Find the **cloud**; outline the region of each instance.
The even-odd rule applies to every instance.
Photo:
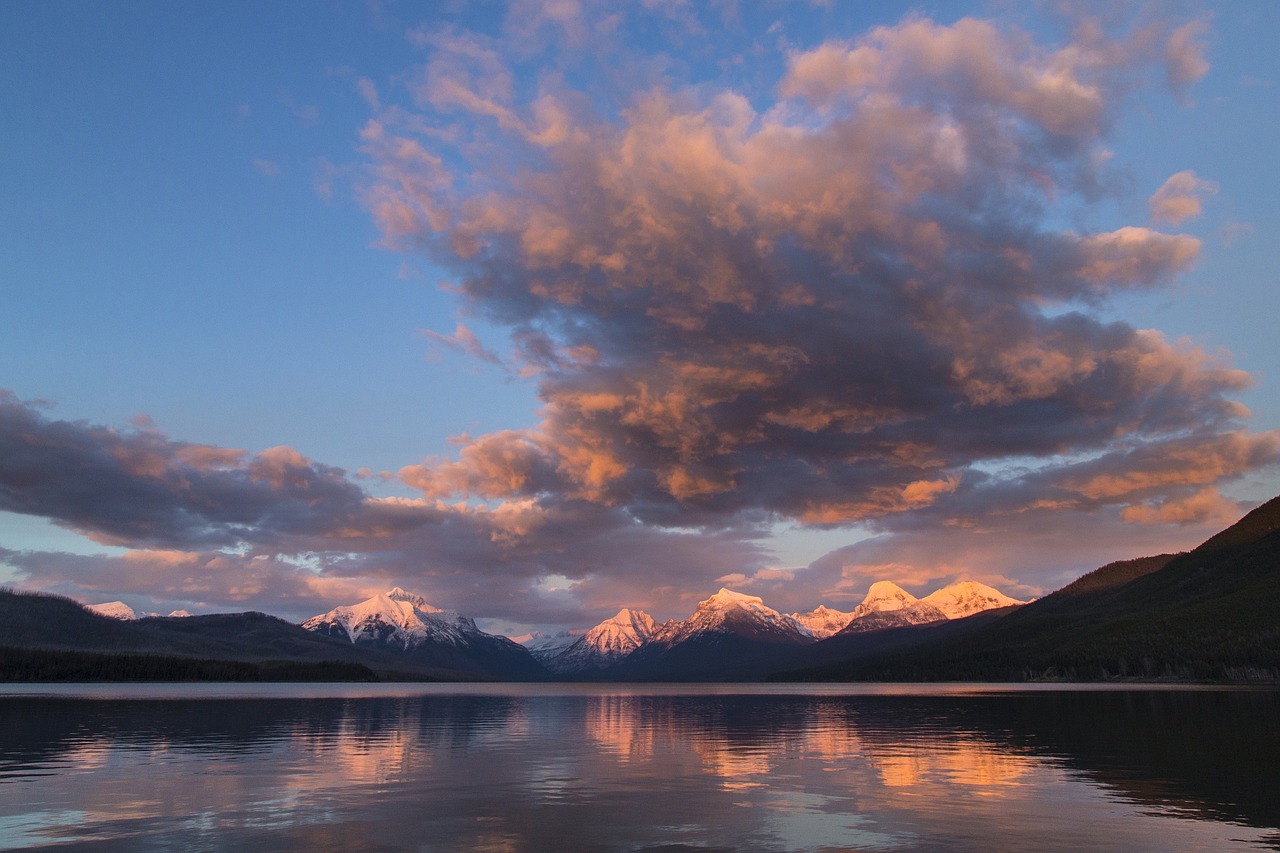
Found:
[[[1201,179],[1192,171],[1184,170],[1173,175],[1147,200],[1152,220],[1169,223],[1176,226],[1187,220],[1201,215],[1203,197],[1218,193],[1217,183]]]
[[[486,348],[482,344],[472,331],[463,324],[458,324],[453,335],[446,335],[430,330],[424,330],[424,334],[431,340],[448,348],[456,350],[479,360],[502,367],[503,363],[501,358]]]
[[[174,441],[146,423],[125,430],[53,419],[5,391],[0,394],[0,510],[44,517],[102,543],[128,548],[126,555],[80,558],[71,554],[5,551],[0,558],[23,573],[26,582],[86,599],[143,591],[155,600],[200,604],[201,609],[253,607],[303,617],[326,596],[351,595],[396,584],[418,589],[444,605],[489,618],[574,622],[583,610],[608,610],[629,603],[662,612],[670,605],[664,595],[689,583],[699,590],[727,571],[764,565],[763,528],[745,523],[704,536],[641,525],[624,510],[552,496],[490,504],[370,497],[340,469],[318,463],[285,446],[256,452]],[[472,456],[495,454],[488,464],[496,472],[511,471],[497,437],[482,439]],[[572,594],[545,595],[537,582],[551,573],[576,581]],[[439,491],[455,491],[449,472],[434,472],[446,481]],[[510,483],[474,487],[507,493]],[[348,599],[329,597],[325,608]],[[465,470],[484,470],[478,461]]]
[[[366,77],[359,77],[356,82],[356,87],[357,91],[360,96],[372,110],[376,111],[381,108],[381,101],[378,92],[377,85],[370,79]]]
[[[36,582],[45,590],[69,595],[85,603],[121,599],[134,600],[141,609],[168,612],[179,605],[195,613],[256,610],[301,618],[330,609],[335,603],[361,600],[383,589],[365,579],[331,578],[304,570],[291,561],[265,555],[206,551],[132,550],[120,556],[92,556],[46,552],[19,552],[0,549],[0,559],[23,572],[28,582]]]
[[[1189,86],[1203,77],[1209,70],[1211,66],[1205,57],[1205,40],[1209,32],[1208,21],[1196,20],[1179,26],[1170,33],[1165,45],[1164,56],[1169,84],[1178,92],[1184,95]]]
[[[963,521],[975,499],[1010,512],[1048,502],[1078,507],[1152,500],[1151,490],[1220,483],[1274,461],[1274,436],[1249,436],[1232,396],[1249,378],[1218,359],[1153,332],[1102,320],[1091,310],[1119,291],[1163,286],[1194,264],[1202,248],[1198,239],[1134,225],[1107,230],[1062,230],[1058,213],[1068,202],[1086,212],[1099,191],[1098,168],[1108,129],[1145,73],[1177,58],[1179,85],[1192,80],[1200,29],[1146,26],[1118,39],[1083,24],[1073,42],[1050,49],[1025,33],[968,18],[949,25],[910,17],[851,41],[833,41],[789,54],[773,104],[755,105],[733,91],[660,85],[636,91],[618,112],[591,110],[562,79],[521,97],[514,73],[495,46],[447,33],[436,38],[454,57],[430,61],[414,115],[383,111],[365,133],[373,166],[372,207],[390,241],[421,249],[453,270],[469,309],[511,329],[515,348],[545,403],[538,427],[471,440],[456,460],[411,465],[401,476],[429,496],[540,501],[568,497],[626,511],[644,523],[714,530],[752,512],[819,525],[869,523],[908,513]],[[1151,489],[1071,492],[1080,459],[1103,459],[1116,482],[1150,482]],[[1035,478],[992,478],[988,471],[1025,456],[1047,460]],[[469,133],[453,140],[434,132],[437,116],[472,114]],[[1203,467],[1201,461],[1245,443],[1254,448],[1236,464]],[[554,136],[532,132],[549,103],[563,105]],[[1200,455],[1181,452],[1191,434]]]
[[[955,111],[1011,113],[1051,133],[1070,136],[1096,131],[1104,113],[1105,92],[1091,72],[1098,63],[1109,65],[1115,62],[1089,45],[1075,43],[1055,52],[1033,46],[988,22],[967,18],[947,27],[919,17],[888,27],[878,27],[854,43],[831,42],[794,56],[780,89],[786,97],[802,97],[821,108],[831,108],[843,102],[861,102],[882,93]]]
[[[269,177],[276,177],[280,174],[281,169],[278,163],[264,158],[255,158],[250,159],[252,164],[262,175]]]
[[[1214,488],[1205,488],[1186,498],[1171,498],[1155,505],[1137,504],[1125,508],[1121,515],[1126,522],[1149,524],[1176,524],[1181,525],[1208,522],[1224,526],[1240,518],[1239,504],[1224,497]]]

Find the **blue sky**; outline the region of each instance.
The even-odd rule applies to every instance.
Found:
[[[261,517],[212,537],[224,519],[200,497],[202,534],[149,537],[152,523],[113,527],[113,473],[91,468],[33,487],[10,470],[0,516],[0,579],[94,601],[120,597],[144,609],[263,609],[293,616],[395,583],[504,626],[588,623],[627,603],[678,616],[723,580],[786,607],[848,606],[881,574],[920,592],[965,573],[1021,594],[1041,594],[1108,559],[1191,546],[1280,487],[1270,438],[1280,424],[1276,210],[1280,11],[1272,3],[1135,5],[1066,21],[997,4],[658,4],[644,13],[623,4],[443,4],[430,11],[403,4],[9,4],[0,12],[0,249],[0,387],[12,392],[14,418],[42,435],[70,424],[103,441],[151,436],[171,461],[179,443],[246,451],[221,473],[246,477],[256,453],[287,445],[337,494],[466,505],[472,516],[403,523],[462,527],[448,536],[342,542],[331,527],[266,536]],[[1028,297],[1022,319],[1071,313],[1162,333],[1172,359],[1180,338],[1210,358],[1250,376],[1141,386],[1142,411],[1099,439],[1099,413],[1054,442],[961,443],[911,470],[848,462],[869,454],[830,413],[860,393],[892,396],[921,428],[884,440],[917,449],[953,427],[924,402],[926,392],[968,394],[974,436],[1061,424],[1048,391],[977,376],[999,344],[977,337],[953,351],[947,389],[930,387],[919,347],[900,353],[886,331],[892,385],[840,385],[818,414],[787,401],[796,388],[832,389],[844,374],[794,368],[861,350],[817,345],[838,327],[794,332],[797,316],[749,308],[736,326],[715,306],[673,321],[671,300],[639,303],[665,327],[628,323],[609,270],[638,268],[638,255],[600,260],[603,245],[700,252],[699,233],[650,244],[604,230],[570,259],[580,278],[542,264],[562,249],[536,217],[585,233],[598,224],[548,186],[593,194],[612,157],[635,156],[636,197],[663,189],[661,169],[698,168],[693,116],[719,123],[720,157],[761,185],[811,174],[797,162],[775,175],[750,158],[771,127],[809,128],[836,185],[856,167],[838,153],[841,109],[862,120],[870,100],[848,106],[801,58],[849,56],[874,46],[879,79],[857,93],[904,98],[937,120],[993,109],[1057,132],[1057,148],[1011,129],[1028,167],[1062,170],[1051,193],[1023,173],[1008,177],[1004,199],[979,210],[934,186],[939,222],[969,236],[1013,215],[1019,194],[1035,195],[1030,231],[1094,236],[1130,226],[1199,240],[1192,258],[1150,241],[1131,282],[1055,285],[1054,295]],[[988,32],[956,25],[963,17],[987,21],[1017,62],[1046,76],[1088,29],[1130,52],[1070,70],[1100,87],[1104,104],[1086,129],[1063,130],[1031,103],[955,88],[910,56],[912,32],[940,51]],[[802,218],[763,225],[763,205],[731,237],[787,245],[835,225]],[[1198,214],[1153,220],[1152,194],[1176,173],[1191,172]],[[416,179],[439,191],[438,228],[420,206],[411,224],[392,227],[387,211]],[[1069,465],[1124,458],[1143,487],[1107,495],[1096,474]],[[590,363],[535,359],[529,332],[566,349],[608,340]],[[584,391],[633,401],[665,387],[664,408],[582,409]],[[756,428],[698,445],[665,434],[655,419],[683,424],[726,434],[754,417]],[[698,188],[691,222],[756,203]],[[1155,458],[1195,458],[1232,440],[1230,462],[1155,473]],[[764,372],[729,393],[706,377],[738,358]],[[813,258],[799,258],[761,288],[835,275]],[[1085,384],[1079,342],[1054,350]],[[684,295],[680,265],[647,272]],[[1054,504],[1063,535],[1046,539],[1040,511]],[[611,133],[633,141],[584,166]],[[703,359],[688,316],[716,338]],[[565,308],[569,284],[600,296]],[[1169,85],[1170,57],[1179,52],[1186,78]],[[439,165],[403,158],[406,139]],[[748,401],[777,392],[773,410],[753,410]],[[494,530],[483,526],[504,513],[525,519]],[[1222,400],[1243,402],[1252,418],[1226,413]],[[1001,494],[983,476],[1008,471]],[[519,232],[526,254],[501,248]],[[949,257],[927,273],[947,281]],[[964,276],[991,260],[966,257]],[[1068,501],[1064,487],[1093,483]],[[489,249],[457,249],[464,236]]]

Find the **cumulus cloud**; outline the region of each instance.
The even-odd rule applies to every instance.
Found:
[[[1110,503],[1116,510],[1183,482],[1221,482],[1275,460],[1275,438],[1244,433],[1233,395],[1248,383],[1245,374],[1156,332],[1098,319],[1091,309],[1119,291],[1164,285],[1197,261],[1199,240],[1135,225],[1100,231],[1062,230],[1056,212],[1068,203],[1089,210],[1107,130],[1147,68],[1184,86],[1196,76],[1200,28],[1143,27],[1116,38],[1082,24],[1072,42],[1048,48],[1026,33],[967,18],[950,25],[911,18],[850,41],[832,41],[789,54],[773,103],[759,107],[733,91],[656,85],[638,92],[616,113],[592,109],[562,80],[521,101],[496,51],[448,42],[470,64],[432,59],[418,115],[379,114],[366,134],[375,177],[368,196],[390,242],[422,249],[454,270],[469,308],[511,328],[514,342],[546,405],[538,428],[475,438],[456,459],[408,467],[401,476],[429,496],[542,501],[552,495],[625,509],[645,523],[714,529],[752,511],[818,525],[852,524],[934,509],[943,518],[968,518],[972,500],[1005,507]],[[434,126],[432,108],[477,119],[463,145],[414,129]],[[992,478],[1001,461],[1028,456],[1062,460],[1031,478]],[[1135,487],[1108,491],[1081,485],[1081,458],[1104,460],[1108,477]],[[1203,459],[1228,457],[1244,443],[1253,448],[1233,464],[1202,466]],[[551,112],[558,118],[555,135],[534,132]]]

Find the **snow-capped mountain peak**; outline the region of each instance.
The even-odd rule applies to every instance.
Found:
[[[537,658],[543,653],[554,654],[558,653],[580,639],[585,632],[579,629],[561,631],[553,634],[547,634],[540,631],[536,631],[523,635],[511,637],[513,641],[525,647]]]
[[[989,586],[975,581],[958,581],[932,593],[921,600],[939,609],[950,619],[962,618],[985,610],[1027,603],[1008,596]]]
[[[340,606],[301,623],[303,628],[359,645],[403,655],[418,664],[501,677],[536,677],[546,674],[532,658],[527,650],[506,637],[488,634],[480,630],[473,619],[454,611],[435,608],[419,595],[397,587],[353,605]]]
[[[616,615],[598,624],[566,645],[547,644],[536,649],[532,642],[527,646],[537,659],[551,671],[561,674],[579,673],[605,667],[632,653],[652,637],[658,627],[650,615],[642,611],[624,608]]]
[[[872,584],[867,594],[854,612],[854,619],[872,612],[885,612],[899,610],[914,604],[919,600],[917,598],[891,581],[878,581]]]
[[[749,595],[721,587],[716,593],[700,602],[698,606],[700,608],[715,606],[747,606],[763,604],[761,597]]]
[[[854,617],[853,612],[843,612],[821,605],[811,611],[803,613],[795,613],[789,614],[790,618],[802,627],[812,636],[817,639],[824,639],[836,633],[846,626]]]
[[[645,612],[624,607],[613,617],[600,623],[587,632],[584,637],[586,643],[597,650],[609,656],[629,653],[653,635],[657,627],[651,616]]]
[[[424,612],[441,612],[440,608],[437,608],[431,605],[420,595],[408,592],[398,586],[385,593],[385,597],[391,601],[407,603]]]
[[[758,634],[778,636],[790,641],[807,639],[806,632],[792,619],[765,605],[760,597],[747,595],[722,587],[717,593],[699,602],[690,618],[681,622],[674,621],[664,624],[655,631],[652,641],[666,645],[679,643],[697,634],[716,632]]]
[[[421,596],[397,587],[386,593],[379,594],[355,605],[340,606],[326,613],[313,617],[302,624],[304,628],[345,636],[355,644],[368,639],[407,649],[429,638],[454,643],[462,642],[465,635],[480,633],[473,620],[454,611],[446,611],[432,606]]]
[[[862,602],[855,608],[849,621],[839,633],[858,633],[886,628],[922,624],[946,620],[946,615],[931,605],[923,602],[893,582],[879,581],[872,584]]]
[[[133,621],[140,618],[138,613],[132,608],[123,602],[119,600],[97,604],[84,605],[86,609],[98,615],[123,621]]]

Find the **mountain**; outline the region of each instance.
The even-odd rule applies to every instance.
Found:
[[[105,603],[85,605],[85,609],[104,617],[127,621],[139,619],[139,614],[126,604],[119,600]]]
[[[431,606],[423,597],[397,587],[384,594],[380,594],[354,605],[341,606],[302,622],[302,628],[326,636],[344,640],[356,646],[395,653],[414,663],[505,679],[525,680],[545,677],[546,672],[524,647],[505,637],[488,634],[480,630],[470,617]]]
[[[657,627],[651,616],[642,611],[625,608],[613,617],[600,623],[567,645],[543,647],[533,655],[551,672],[562,675],[583,675],[604,669],[620,661],[639,648],[655,634]]]
[[[801,626],[815,639],[824,639],[838,632],[848,624],[855,615],[851,612],[842,612],[821,605],[813,610],[803,613],[793,613],[788,616]]]
[[[654,631],[649,645],[670,648],[702,635],[715,634],[732,635],[765,642],[804,643],[810,640],[790,618],[764,605],[761,598],[721,588],[717,593],[699,602],[693,614],[685,621],[670,621]]]
[[[585,632],[580,630],[567,630],[548,635],[536,631],[532,633],[512,638],[516,642],[525,647],[533,657],[545,666],[547,660],[556,656],[583,637]]]
[[[855,609],[850,620],[838,633],[860,633],[890,628],[925,624],[947,619],[946,614],[935,606],[920,600],[892,582],[880,581],[872,584],[867,595]]]
[[[972,581],[960,581],[951,584],[924,597],[921,601],[939,610],[949,619],[962,618],[983,611],[1027,603],[1008,596],[993,588],[984,584]]]
[[[910,648],[866,654],[787,676],[841,680],[1005,680],[1050,679],[1085,680],[1125,678],[1228,681],[1279,680],[1280,676],[1280,621],[1276,617],[1275,602],[1280,599],[1280,498],[1275,498],[1250,512],[1237,523],[1187,553],[1149,557],[1109,564],[1060,590],[957,637],[950,636]]]
[[[877,581],[871,585],[867,594],[859,605],[853,611],[852,618],[857,619],[873,613],[882,612],[890,612],[906,608],[917,602],[917,598],[891,581]]]
[[[614,666],[602,672],[602,677],[614,680],[724,681],[759,678],[773,669],[797,647],[813,643],[813,638],[792,619],[764,605],[762,599],[722,588],[714,595],[699,602],[693,614],[684,621],[669,621],[656,629],[648,640]]]

